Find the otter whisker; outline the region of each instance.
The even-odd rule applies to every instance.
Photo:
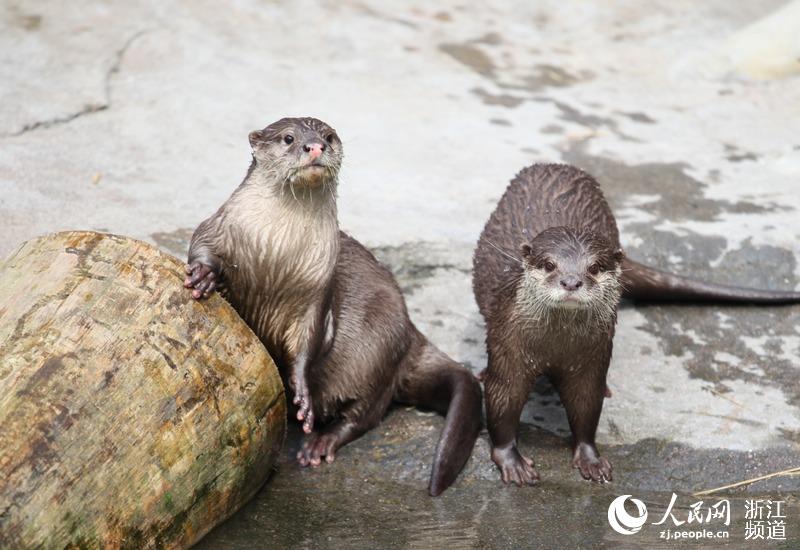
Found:
[[[289,182],[288,185],[290,189],[292,195],[296,203],[300,204],[295,191],[295,188],[292,182]]]
[[[521,264],[525,263],[521,259],[514,256],[506,251],[503,250],[499,247],[487,239],[484,241],[491,246],[503,255],[512,260]]]

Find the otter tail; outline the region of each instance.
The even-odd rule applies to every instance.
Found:
[[[447,417],[437,445],[430,481],[429,491],[432,496],[438,496],[453,483],[469,458],[480,430],[482,393],[478,381],[470,371],[447,356],[418,333],[418,339],[403,361],[400,382],[396,397],[398,401],[435,410]]]
[[[660,301],[723,302],[732,302],[758,304],[785,304],[800,303],[800,292],[763,290],[715,284],[684,277],[655,269],[625,258],[622,264],[623,297],[637,300]]]

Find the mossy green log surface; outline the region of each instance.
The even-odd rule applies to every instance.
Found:
[[[263,346],[230,306],[218,296],[197,303],[183,287],[183,263],[144,243],[117,236],[90,232],[65,232],[29,241],[0,263],[0,548],[38,547],[53,548],[186,548],[234,512],[263,485],[282,446],[286,429],[286,402],[278,372]]]

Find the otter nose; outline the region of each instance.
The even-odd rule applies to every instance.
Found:
[[[560,285],[565,289],[569,291],[574,291],[578,289],[583,285],[583,281],[581,281],[578,277],[571,275],[565,277],[560,280]]]
[[[317,142],[312,142],[304,145],[304,151],[310,154],[312,160],[318,158],[323,153],[325,149],[325,145],[321,143]]]

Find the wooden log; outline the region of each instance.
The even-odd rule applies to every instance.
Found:
[[[183,263],[147,244],[118,236],[88,232],[65,232],[27,242],[0,264],[0,548],[180,548],[189,546],[245,503],[263,485],[283,444],[286,427],[286,402],[277,369],[258,339],[219,295],[197,303],[183,287]]]

